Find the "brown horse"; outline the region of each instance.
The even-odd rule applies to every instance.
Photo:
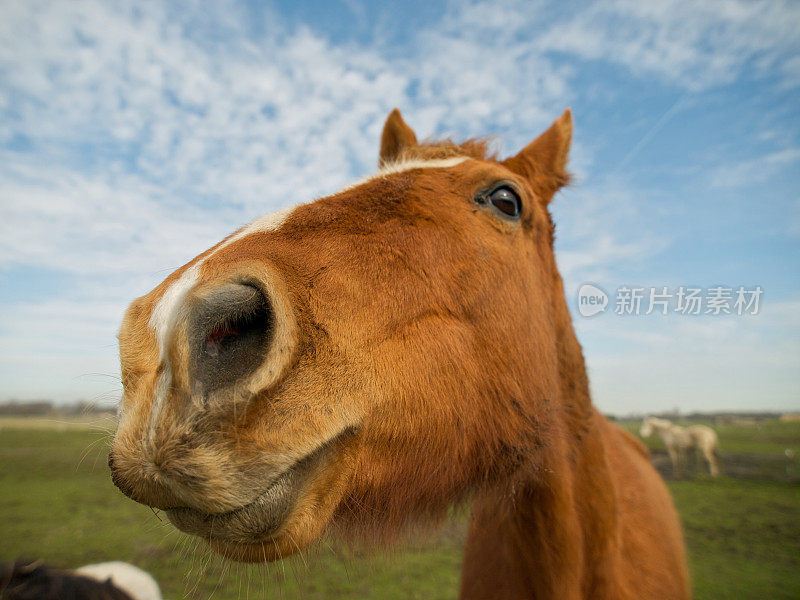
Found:
[[[395,110],[384,125],[378,173],[333,195],[258,219],[186,264],[128,309],[119,336],[124,392],[120,421],[109,460],[115,484],[132,499],[165,510],[176,527],[204,538],[221,554],[240,561],[272,561],[301,550],[329,530],[366,535],[392,534],[408,523],[440,519],[454,502],[472,502],[461,587],[462,598],[669,599],[689,597],[682,533],[669,495],[640,442],[607,422],[592,406],[581,348],[575,337],[553,251],[554,230],[547,205],[569,178],[565,167],[573,129],[569,110],[518,155],[501,161],[489,155],[481,141],[421,143]]]

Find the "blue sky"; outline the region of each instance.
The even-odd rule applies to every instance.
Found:
[[[800,8],[796,2],[676,1],[405,3],[319,2],[217,3],[81,2],[4,2],[0,8],[0,398],[114,401],[119,394],[115,333],[125,306],[184,262],[242,224],[266,212],[332,192],[375,169],[379,133],[386,114],[397,105],[420,136],[468,137],[492,134],[502,154],[516,152],[570,105],[577,122],[571,163],[577,182],[554,201],[558,258],[573,309],[579,285],[591,281],[612,295],[609,310],[589,319],[573,313],[587,359],[595,401],[603,410],[619,413],[661,410],[800,409]],[[615,315],[613,294],[620,286],[717,287],[762,287],[759,315]]]

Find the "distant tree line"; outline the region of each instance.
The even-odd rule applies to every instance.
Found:
[[[15,399],[0,403],[0,416],[5,416],[82,415],[115,412],[117,406],[108,404],[101,404],[96,402],[80,401],[68,404],[56,404],[52,401],[45,400],[22,401]],[[681,413],[676,410],[666,412],[623,415],[605,415],[611,420],[636,420],[651,416],[672,420],[693,421],[713,421],[719,424],[728,423],[735,424],[747,421],[757,422],[770,419],[778,419],[786,413],[774,411],[701,412]]]
[[[116,411],[115,406],[106,404],[99,404],[94,402],[80,401],[75,403],[60,405],[48,400],[21,401],[14,399],[0,403],[0,416],[33,416],[56,415],[80,415],[106,413]]]
[[[647,416],[651,416],[676,421],[694,421],[703,422],[712,421],[718,424],[744,424],[748,422],[756,423],[761,421],[780,418],[787,413],[776,411],[740,411],[730,412],[726,411],[681,413],[677,411],[661,412],[634,414],[630,414],[622,416],[612,415],[605,415],[612,421],[620,421],[639,420]]]

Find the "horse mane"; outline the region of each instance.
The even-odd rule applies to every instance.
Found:
[[[436,160],[460,157],[465,157],[478,160],[497,160],[497,152],[490,150],[491,138],[472,138],[460,143],[454,142],[450,137],[439,140],[426,140],[412,147],[405,149],[401,156],[401,160]]]

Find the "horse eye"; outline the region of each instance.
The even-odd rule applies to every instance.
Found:
[[[516,218],[519,217],[521,210],[521,202],[519,197],[511,188],[505,187],[500,187],[489,194],[489,199],[493,206],[505,215]]]

